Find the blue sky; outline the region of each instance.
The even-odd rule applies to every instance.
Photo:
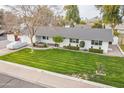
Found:
[[[99,16],[99,12],[95,7],[94,5],[79,5],[78,8],[79,6],[80,16],[82,18],[86,18],[87,17],[89,19],[94,17]],[[0,8],[3,8],[3,6],[0,6]]]

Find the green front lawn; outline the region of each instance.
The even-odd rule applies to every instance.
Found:
[[[124,45],[120,45],[121,48],[124,52]]]
[[[84,74],[86,74],[89,76],[89,80],[106,84],[111,85],[117,87],[124,87],[124,58],[116,57],[112,57],[99,55],[95,54],[78,52],[71,51],[58,49],[40,50],[34,50],[34,52],[32,53],[29,52],[32,50],[28,49],[23,49],[23,50],[3,56],[0,56],[0,59],[3,60],[9,61],[14,63],[23,64],[29,66],[36,67],[34,68],[44,69],[50,71],[51,71],[68,75],[73,75],[71,74],[79,75],[80,73],[80,77],[84,78]],[[106,76],[100,76],[96,75],[96,71],[97,65],[95,64],[99,62],[104,66],[104,70],[106,74]]]

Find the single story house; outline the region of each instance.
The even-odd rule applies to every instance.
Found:
[[[61,44],[60,42],[60,47],[66,46],[70,45],[69,44],[73,46],[77,46],[78,45],[79,47],[80,42],[83,41],[85,42],[85,46],[81,48],[80,46],[80,49],[88,49],[92,47],[92,48],[99,49],[99,48],[103,49],[103,52],[106,53],[108,52],[108,47],[110,42],[113,42],[113,37],[111,29],[95,29],[89,28],[87,29],[79,27],[70,28],[60,27],[41,27],[39,28],[38,28],[34,37],[33,36],[33,40],[34,44],[36,42],[40,42],[52,44],[55,44],[54,40],[53,42],[53,37],[56,36],[60,36],[64,38],[63,42]],[[30,43],[30,40],[28,36],[27,30],[26,29],[22,31],[21,30],[22,34],[23,35],[19,36],[21,41],[24,42]],[[10,35],[7,35],[8,40],[13,41],[14,41],[14,39],[13,34],[8,34]]]

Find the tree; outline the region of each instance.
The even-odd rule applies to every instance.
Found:
[[[106,6],[104,5],[95,5],[95,6],[99,11],[100,9],[100,14],[102,14],[103,10],[103,6]],[[121,15],[123,15],[124,17],[124,5],[120,5],[120,11]]]
[[[15,13],[19,16],[20,16],[23,22],[26,26],[27,27],[28,35],[29,36],[32,48],[32,53],[33,51],[34,42],[33,44],[33,38],[36,33],[37,29],[41,26],[45,25],[45,26],[50,24],[51,23],[52,15],[53,17],[53,13],[47,6],[43,6],[37,5],[39,6],[33,5],[18,5],[16,6],[9,6],[14,12]]]
[[[51,5],[49,6],[52,11],[54,12],[54,16],[52,20],[52,24],[51,22],[52,26],[60,26],[60,27],[64,26],[65,23],[64,20],[62,12],[63,14],[63,6],[59,5]]]
[[[80,24],[85,25],[87,23],[83,20],[80,20]]]
[[[117,30],[118,29],[115,29],[114,34],[114,35],[118,37],[120,34]]]
[[[49,7],[54,13],[54,15],[58,16],[62,15],[63,11],[63,6],[61,5],[50,5]]]
[[[92,28],[103,28],[102,23],[102,21],[98,21],[94,22],[94,24],[92,26]]]
[[[78,24],[80,23],[80,18],[79,11],[77,5],[67,5],[65,6],[64,7],[65,12],[66,10],[66,15],[65,19],[69,21],[71,25],[72,23],[74,26],[75,23]]]
[[[0,9],[0,29],[3,29],[3,24],[4,24],[3,20],[4,14],[4,10],[2,9]]]
[[[102,17],[103,23],[108,24],[110,24],[111,27],[113,32],[114,33],[116,25],[120,24],[121,22],[122,24],[122,18],[123,16],[121,12],[121,7],[118,5],[101,5],[97,6],[97,10],[98,9],[101,11],[102,15]]]
[[[103,9],[103,22],[106,24],[110,24],[113,32],[115,31],[116,24],[117,25],[119,24],[122,23],[122,16],[120,16],[120,6],[118,5],[112,5],[114,6],[110,5],[112,6],[104,6]]]
[[[65,19],[64,21],[63,16],[54,16],[53,21],[52,19],[52,24],[53,26],[57,26],[61,27],[65,26]]]
[[[124,17],[124,5],[122,5],[120,6],[121,10],[121,13]]]
[[[57,46],[58,43],[62,43],[63,41],[63,37],[59,36],[55,36],[54,38],[53,36],[53,40],[56,44]]]
[[[3,28],[4,28],[6,32],[11,33],[9,32],[14,32],[14,31],[19,29],[18,17],[14,14],[11,12],[7,11],[4,13],[3,20],[3,26],[4,24]]]
[[[100,14],[101,14],[103,10],[102,6],[104,5],[96,5],[94,6],[98,9],[96,10],[100,10]]]

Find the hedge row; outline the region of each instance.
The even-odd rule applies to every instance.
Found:
[[[63,46],[63,48],[68,49],[75,50],[79,50],[79,47],[77,46],[72,46],[68,45],[70,46]]]
[[[89,48],[89,52],[99,53],[103,53],[103,51],[104,50],[100,49]]]

